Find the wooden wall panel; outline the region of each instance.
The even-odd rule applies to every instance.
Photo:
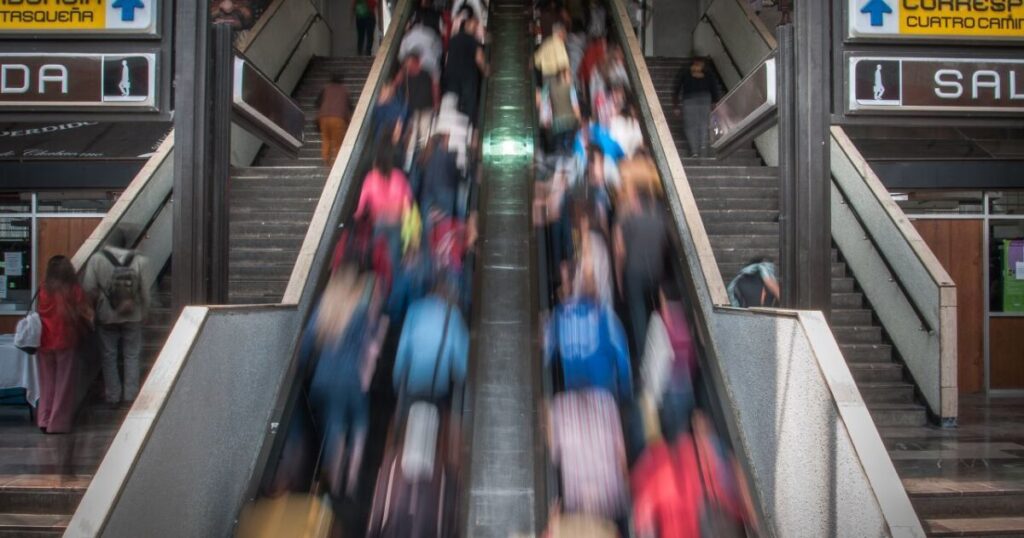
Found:
[[[990,318],[990,366],[991,384],[993,389],[1024,389],[1024,318]]]
[[[10,334],[15,332],[17,322],[23,317],[19,315],[0,315],[0,334]]]
[[[98,217],[86,217],[84,218],[39,218],[38,223],[38,247],[36,259],[37,263],[36,271],[38,282],[42,282],[47,262],[52,256],[62,254],[71,258],[102,220]]]
[[[958,384],[960,393],[974,393],[984,389],[984,314],[986,306],[984,302],[984,272],[987,266],[983,259],[983,220],[915,220],[914,225],[957,285],[958,317]]]

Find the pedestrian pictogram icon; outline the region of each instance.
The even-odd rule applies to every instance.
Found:
[[[892,14],[893,10],[885,0],[869,0],[868,3],[861,8],[861,13],[868,14],[871,20],[870,24],[874,27],[880,27],[884,26],[884,15]]]
[[[141,0],[116,0],[111,6],[115,9],[120,10],[121,17],[121,21],[127,22],[131,22],[135,20],[135,9],[143,9],[145,6]]]

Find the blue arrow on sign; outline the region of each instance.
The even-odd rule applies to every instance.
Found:
[[[135,9],[142,9],[145,7],[142,0],[116,0],[111,6],[115,9],[121,9],[121,20],[124,22],[130,22],[135,20]]]
[[[880,27],[884,25],[884,15],[893,13],[892,9],[885,0],[870,0],[859,12],[870,15],[871,19],[871,26],[876,27]]]

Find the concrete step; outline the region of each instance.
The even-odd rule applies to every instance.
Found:
[[[831,288],[833,292],[855,292],[855,282],[853,278],[847,278],[833,278],[831,281]],[[833,259],[832,262],[838,261],[837,259]]]
[[[869,411],[877,427],[888,427],[901,426],[905,427],[924,426],[927,422],[927,414],[925,408],[921,405],[910,403],[872,403],[868,405]]]
[[[713,237],[712,239],[712,247],[717,261],[720,265],[724,263],[735,263],[744,264],[756,258],[762,258],[766,257],[774,260],[778,260],[778,249],[777,245],[771,245],[760,248],[731,248],[724,246],[719,246]]]
[[[844,357],[848,363],[870,362],[871,363],[892,363],[892,349],[891,345],[885,344],[854,343],[852,344],[840,344],[840,348]]]
[[[880,403],[903,404],[910,404],[914,402],[914,387],[912,384],[901,382],[868,382],[858,383],[858,387],[865,403],[870,404]]]
[[[777,187],[759,187],[749,186],[737,187],[716,185],[712,186],[700,185],[693,185],[692,190],[698,201],[706,199],[720,198],[729,199],[778,199],[779,191]]]
[[[830,323],[834,329],[838,327],[854,325],[869,325],[873,323],[873,314],[871,310],[865,309],[840,309],[832,308]]]
[[[835,336],[837,341],[841,343],[882,343],[882,331],[881,327],[868,325],[860,326],[833,326],[832,331]]]
[[[62,536],[72,516],[68,514],[34,514],[0,513],[0,537],[8,538],[23,537],[31,537]]]
[[[779,213],[777,209],[755,209],[733,208],[728,207],[722,208],[701,207],[700,212],[702,220],[706,223],[726,222],[753,223],[778,223]]]
[[[235,263],[231,263],[229,267],[229,280],[287,280],[290,276],[292,270],[294,266],[294,259],[290,262],[266,262],[247,260]]]
[[[688,177],[725,177],[778,178],[778,169],[774,167],[758,166],[715,166],[713,167],[695,167],[686,171]]]
[[[903,367],[896,363],[858,363],[852,362],[848,364],[855,381],[860,385],[862,383],[874,383],[897,382],[903,380]]]
[[[778,189],[779,180],[777,178],[765,177],[731,176],[720,176],[692,175],[688,174],[687,177],[692,189],[712,187],[747,187],[770,188]]]
[[[922,524],[928,536],[937,537],[993,537],[997,536],[1004,537],[1019,537],[1024,536],[1024,516],[1013,516],[1011,517],[970,518],[935,518],[922,520]]]
[[[89,477],[64,477],[60,475],[39,475],[31,477],[7,476],[8,484],[0,485],[0,509],[4,513],[12,514],[67,515],[73,514],[88,486]]]
[[[265,199],[267,198],[240,200],[232,200],[232,202],[230,210],[232,214],[250,212],[293,212],[311,215],[319,200],[317,197],[307,197],[285,200]]]
[[[779,201],[777,197],[771,198],[758,198],[730,199],[724,198],[710,197],[708,198],[697,198],[698,206],[702,214],[705,210],[726,209],[734,209],[738,210],[743,209],[776,210],[779,208]]]
[[[997,480],[974,480],[953,476],[937,478],[910,478],[902,480],[919,517],[924,518],[978,518],[1014,516],[1024,514],[1024,480],[1003,479]]]
[[[862,307],[864,304],[864,299],[862,294],[854,292],[850,292],[846,293],[842,292],[833,292],[831,295],[831,304],[837,308],[851,308],[856,309]]]
[[[698,157],[690,157],[683,153],[679,153],[685,170],[689,170],[693,168],[718,166],[723,164],[733,166],[760,166],[763,164],[760,158],[755,156],[751,157],[745,157],[733,154],[723,158],[718,158],[710,157],[706,158]]]
[[[739,221],[735,222],[705,222],[705,228],[709,235],[738,235],[742,234],[774,237],[776,241],[778,240],[779,226],[777,222],[746,222]]]

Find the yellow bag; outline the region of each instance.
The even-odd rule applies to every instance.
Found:
[[[411,248],[415,250],[419,248],[422,234],[422,218],[417,204],[412,204],[403,214],[402,219],[401,237],[403,255]]]
[[[331,507],[325,496],[318,496],[311,494],[289,493],[273,499],[260,499],[246,506],[242,512],[236,534],[240,538],[327,538],[330,534],[334,518]]]

